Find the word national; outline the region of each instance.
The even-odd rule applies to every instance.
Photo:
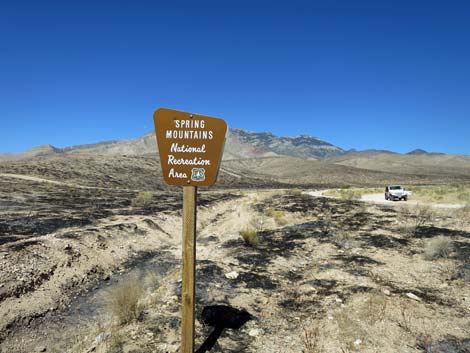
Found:
[[[193,147],[184,145],[186,144],[180,145],[177,143],[172,143],[170,150],[171,153],[178,153],[176,152],[183,153],[206,153],[206,146],[204,143],[203,145],[199,147]]]

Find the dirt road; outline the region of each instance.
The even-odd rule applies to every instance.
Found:
[[[465,206],[460,204],[436,203],[425,203],[420,201],[414,200],[412,198],[405,202],[403,201],[393,201],[385,200],[383,193],[378,193],[376,194],[367,194],[362,196],[361,201],[376,203],[385,204],[398,205],[402,205],[405,203],[408,205],[414,205],[412,206],[421,205],[426,205],[437,208],[460,208]]]
[[[376,193],[370,194],[362,195],[360,201],[369,202],[367,203],[384,204],[394,206],[404,206],[402,205],[413,206],[421,205],[430,206],[435,208],[456,209],[466,206],[461,204],[437,203],[430,203],[422,202],[417,200],[413,200],[412,196],[408,201],[393,201],[385,200],[383,193]],[[325,195],[328,190],[319,190],[307,192],[307,194],[316,197],[325,197],[334,199],[338,199],[338,197]]]

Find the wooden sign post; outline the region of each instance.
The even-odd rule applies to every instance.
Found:
[[[225,121],[221,119],[172,110],[160,107],[154,114],[155,129],[163,176],[166,183],[170,185],[183,186],[183,199],[182,276],[182,315],[181,332],[182,338],[181,353],[194,353],[195,298],[196,222],[197,198],[197,186],[210,186],[216,181],[221,160],[227,127]]]

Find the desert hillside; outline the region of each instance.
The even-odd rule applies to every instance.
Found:
[[[349,153],[331,158],[330,162],[347,166],[378,171],[386,172],[407,174],[438,175],[453,175],[466,176],[470,175],[470,156],[464,155],[451,155],[431,153],[411,154],[400,154],[380,151],[373,153]]]

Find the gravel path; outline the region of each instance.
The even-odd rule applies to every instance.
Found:
[[[455,209],[464,207],[465,205],[460,204],[438,203],[429,203],[417,201],[412,199],[413,195],[408,201],[393,201],[385,200],[383,193],[376,193],[372,194],[367,194],[362,196],[360,200],[366,202],[380,204],[384,204],[394,206],[400,206],[405,204],[413,206],[422,205],[430,206],[436,208],[440,208]],[[319,190],[315,191],[311,191],[306,193],[312,196],[317,197],[337,198],[338,197],[329,196],[325,195],[326,190]]]

